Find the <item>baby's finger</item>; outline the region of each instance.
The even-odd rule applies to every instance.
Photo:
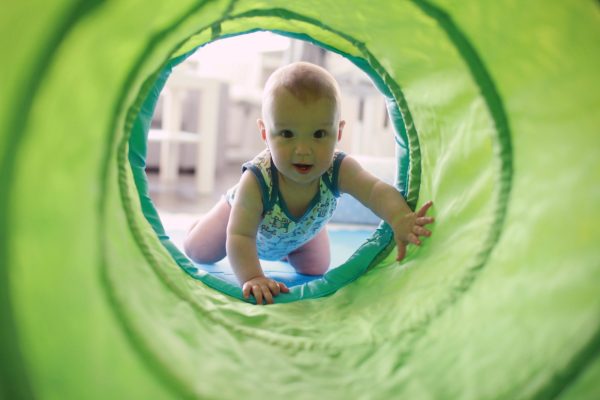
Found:
[[[423,205],[419,210],[417,213],[418,218],[419,217],[421,217],[425,216],[428,210],[433,204],[433,202],[431,201],[429,201]]]
[[[263,301],[262,290],[259,285],[254,285],[252,288],[252,292],[256,300],[256,304],[258,305],[262,305]]]
[[[280,288],[276,281],[271,280],[268,284],[268,287],[271,293],[275,296],[277,296],[280,292]]]
[[[413,227],[413,233],[419,236],[424,236],[428,237],[431,235],[431,231],[428,230],[420,226],[417,225]]]
[[[263,287],[263,293],[266,304],[272,304],[274,303],[273,298],[273,296],[269,287]]]
[[[406,244],[403,242],[398,242],[397,244],[398,250],[396,251],[398,251],[396,260],[399,261],[400,261],[405,257],[406,253]]]
[[[251,290],[251,284],[250,286],[247,282],[246,284],[244,284],[242,289],[243,293],[243,297],[247,299],[249,298]]]
[[[284,293],[289,293],[290,291],[290,290],[285,284],[281,282],[277,282],[277,283],[279,287],[281,292]]]
[[[418,237],[413,233],[411,233],[407,235],[407,238],[408,242],[416,245],[419,246],[421,245],[421,242]]]
[[[436,220],[432,217],[419,217],[415,220],[417,224],[422,226],[425,225],[433,223]]]

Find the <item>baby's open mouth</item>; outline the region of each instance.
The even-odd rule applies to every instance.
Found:
[[[299,173],[304,174],[308,173],[311,169],[312,167],[313,166],[308,164],[294,163],[293,165],[294,167]]]

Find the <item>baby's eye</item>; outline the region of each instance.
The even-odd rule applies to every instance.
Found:
[[[325,130],[321,129],[314,132],[313,137],[318,139],[320,138],[324,138],[327,134],[327,132]]]
[[[294,135],[292,131],[288,130],[283,130],[278,134],[284,138],[292,138]]]

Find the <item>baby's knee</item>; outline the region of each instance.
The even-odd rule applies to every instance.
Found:
[[[194,243],[192,239],[189,236],[184,242],[184,251],[188,258],[189,258],[194,262],[200,264],[213,264],[219,261],[225,257],[226,253],[225,248],[214,248],[217,246],[208,246],[198,243]]]
[[[296,259],[292,256],[290,256],[290,263],[295,270],[299,273],[305,275],[322,275],[326,273],[329,268],[330,264],[329,257],[320,256],[318,260],[313,258],[305,259]]]

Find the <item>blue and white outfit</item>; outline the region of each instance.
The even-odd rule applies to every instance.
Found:
[[[340,195],[338,185],[339,169],[345,153],[336,151],[329,169],[320,177],[319,190],[310,203],[304,215],[298,218],[291,215],[279,190],[277,169],[272,161],[270,151],[266,149],[250,161],[243,165],[242,171],[249,169],[255,176],[260,186],[263,204],[263,218],[259,226],[256,239],[259,258],[266,260],[280,260],[309,241],[322,229],[332,216],[336,208],[338,199]],[[227,201],[232,205],[235,194],[236,186],[228,191],[226,197]]]

